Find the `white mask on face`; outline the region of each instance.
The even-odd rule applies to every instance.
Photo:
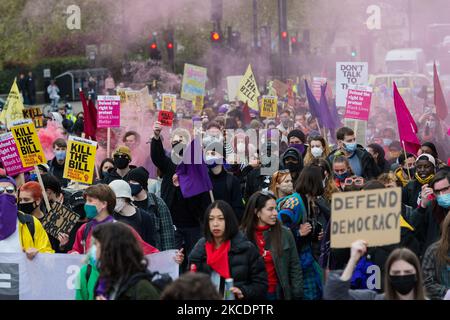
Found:
[[[312,147],[311,150],[311,152],[315,159],[316,158],[321,157],[323,153],[323,149],[319,147]]]
[[[115,211],[117,212],[121,212],[124,207],[126,203],[125,199],[121,198],[117,198],[116,201]]]

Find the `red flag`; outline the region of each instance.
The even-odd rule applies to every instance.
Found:
[[[86,98],[83,92],[80,87],[80,92],[79,92],[83,108],[84,120],[84,128],[85,138],[89,139],[96,140],[97,120],[97,110],[92,99],[89,99],[89,102],[86,101]]]
[[[434,61],[433,69],[433,73],[434,73],[433,77],[434,89],[434,103],[436,107],[436,113],[438,117],[442,120],[445,120],[448,115],[448,111],[446,103],[439,79],[435,62]]]
[[[249,125],[252,119],[250,115],[250,110],[248,105],[247,102],[246,102],[243,107],[242,111],[243,115],[243,121],[244,125]]]
[[[417,136],[418,128],[405,103],[398,91],[395,81],[393,84],[394,88],[394,102],[396,114],[400,140],[406,151],[411,153],[416,154],[420,146],[420,142]]]

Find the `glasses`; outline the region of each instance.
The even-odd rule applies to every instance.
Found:
[[[442,188],[444,189],[436,190],[435,189],[434,194],[437,196],[444,194],[446,194],[449,190],[450,192],[450,185],[447,185],[449,186]]]
[[[7,186],[9,187],[4,188],[6,187],[0,187],[0,194],[2,194],[6,191],[9,194],[13,194],[15,192],[15,188],[11,186]]]
[[[357,177],[359,178],[346,178],[344,182],[345,185],[351,185],[353,184],[357,186],[362,186],[364,184],[364,180],[365,179]]]

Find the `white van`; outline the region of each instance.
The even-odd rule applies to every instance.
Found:
[[[388,51],[385,58],[386,73],[423,73],[425,64],[425,56],[423,50],[419,48],[405,48],[403,49],[396,49]]]

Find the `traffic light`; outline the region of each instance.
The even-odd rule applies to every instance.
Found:
[[[153,37],[150,44],[150,58],[153,60],[161,60],[161,53],[159,49],[155,38]]]
[[[175,54],[174,32],[172,29],[169,29],[166,33],[166,38],[165,36],[168,61],[169,65],[173,68],[174,64]]]
[[[298,54],[300,51],[300,43],[297,38],[298,37],[291,37],[291,45],[292,53],[294,54]]]
[[[216,31],[212,31],[211,34],[211,40],[213,43],[217,43],[221,41],[221,37],[220,33]]]
[[[357,56],[357,52],[355,47],[352,47],[351,50],[351,55],[352,57],[356,57]]]
[[[281,47],[280,49],[288,54],[289,54],[289,45],[288,32],[286,31],[282,31],[280,35],[281,41]]]

